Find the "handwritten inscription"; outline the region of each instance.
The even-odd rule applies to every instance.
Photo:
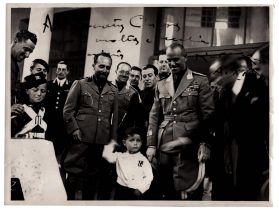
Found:
[[[112,23],[89,26],[95,29],[103,29],[114,28],[119,29],[119,33],[122,33],[125,29],[125,27],[141,28],[144,24],[150,27],[155,28],[155,24],[154,23],[150,23],[146,18],[145,20],[143,15],[139,14],[134,16],[129,19],[129,23],[130,24],[126,25],[122,23],[123,19],[119,18],[114,18]],[[97,38],[96,41],[97,42],[115,43],[118,42],[129,43],[133,43],[137,46],[140,42],[139,39],[133,34],[122,34],[122,35],[119,39],[115,39],[115,38],[111,39]],[[208,45],[209,41],[204,40],[200,34],[198,38],[194,38],[191,36],[187,38],[165,37],[160,38],[167,41],[172,41],[176,42],[178,41],[182,42],[187,41],[198,43],[202,43]],[[174,23],[166,22],[168,23],[163,23],[161,26],[161,31],[164,26],[166,29],[172,26],[177,33],[181,30],[179,23]],[[149,44],[153,42],[150,40],[152,39],[148,38],[144,41]]]
[[[51,21],[48,13],[45,20],[45,21],[43,25],[44,25],[43,33],[45,33],[46,28],[49,28],[52,33],[53,28],[52,30],[52,26]]]
[[[141,28],[142,23],[140,22],[139,24],[138,21],[142,21],[143,17],[143,15],[137,15],[132,17],[131,17],[129,21],[130,26],[138,28]]]
[[[167,41],[174,41],[174,42],[178,41],[183,42],[188,40],[189,41],[194,42],[198,42],[206,44],[209,44],[209,42],[208,42],[204,40],[203,40],[201,35],[199,35],[199,40],[193,40],[191,35],[190,37],[184,39],[180,38],[174,38],[176,37],[171,38],[165,37],[160,38]]]
[[[111,54],[112,57],[120,57],[121,60],[123,60],[124,56],[119,48],[116,53]],[[97,54],[92,53],[91,55],[90,53],[86,55],[90,56],[94,56]]]
[[[116,22],[118,21],[122,21],[122,19],[119,19],[117,18],[113,20],[114,23],[111,24],[99,25],[95,25],[95,23],[92,27],[91,25],[88,27],[91,27],[95,29],[98,28],[106,29],[109,28],[118,28],[121,30],[119,31],[121,34],[124,29],[124,25],[123,24],[119,24],[115,23]]]
[[[136,46],[137,45],[139,44],[139,40],[133,35],[127,35],[123,34],[119,40],[113,39],[96,39],[96,42],[106,42],[115,43],[116,41],[127,42],[134,42]]]

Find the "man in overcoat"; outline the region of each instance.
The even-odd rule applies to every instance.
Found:
[[[149,126],[147,134],[147,157],[151,162],[156,155],[158,162],[158,169],[163,178],[161,181],[165,199],[184,199],[197,200],[202,198],[202,187],[201,183],[204,175],[204,163],[210,156],[209,134],[211,117],[214,111],[214,105],[211,90],[206,76],[191,70],[186,66],[186,59],[184,56],[185,51],[182,45],[175,43],[167,48],[166,53],[172,73],[172,75],[158,82],[155,91],[155,96],[154,103],[149,118]],[[158,120],[161,113],[164,117],[163,123],[159,124]]]
[[[112,60],[110,54],[102,53],[95,55],[93,64],[94,72],[94,76],[75,81],[70,90],[64,107],[63,114],[66,125],[67,132],[72,135],[73,141],[70,147],[64,162],[64,168],[68,174],[66,182],[66,188],[69,199],[82,199],[87,200],[108,198],[104,196],[105,186],[105,182],[104,178],[107,173],[107,162],[102,158],[102,154],[104,145],[108,144],[111,139],[116,139],[117,120],[118,112],[117,87],[106,80],[108,76],[112,65]]]

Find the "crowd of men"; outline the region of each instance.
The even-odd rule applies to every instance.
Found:
[[[268,200],[268,180],[269,110],[268,73],[268,45],[254,52],[254,57],[227,55],[215,60],[209,68],[209,76],[193,71],[187,65],[187,57],[183,45],[176,43],[171,44],[158,58],[158,68],[150,63],[142,67],[134,66],[127,62],[118,63],[116,69],[111,69],[113,60],[109,53],[102,52],[95,55],[92,66],[92,76],[71,82],[67,79],[70,69],[66,61],[57,62],[56,78],[49,82],[47,76],[50,67],[47,62],[39,58],[34,60],[30,68],[30,75],[25,78],[23,84],[18,81],[19,68],[17,63],[29,57],[36,45],[37,40],[36,35],[28,31],[21,31],[17,33],[11,48],[11,137],[45,139],[53,142],[56,156],[66,191],[69,200],[107,200],[111,199],[178,200]],[[108,76],[114,70],[116,74],[116,81],[108,81]],[[141,80],[143,84],[143,90],[138,86]]]

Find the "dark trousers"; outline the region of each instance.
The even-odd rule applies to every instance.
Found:
[[[117,200],[141,200],[142,196],[138,196],[134,194],[135,189],[134,189],[120,185],[121,184],[116,183],[116,186],[114,199]]]
[[[63,165],[64,169],[68,175],[65,185],[69,201],[70,200],[74,199],[91,200],[109,200],[111,196],[112,185],[113,180],[111,176],[112,176],[112,167],[106,160],[102,158],[103,146],[104,145],[90,144],[82,142],[70,145],[68,152],[64,160]]]
[[[198,173],[199,168],[198,167],[198,163],[196,159],[197,150],[196,146],[188,146],[183,152],[179,153],[171,154],[167,154],[159,151],[158,158],[158,177],[159,181],[158,185],[162,189],[160,190],[163,194],[163,199],[174,200],[181,199],[180,191],[187,188],[183,186],[191,186],[196,181]],[[188,200],[197,200],[202,199],[202,191],[198,188],[193,192],[189,193]]]

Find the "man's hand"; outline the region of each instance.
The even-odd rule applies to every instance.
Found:
[[[201,144],[200,145],[198,152],[198,161],[200,162],[204,162],[210,158],[210,150],[208,146],[205,146],[207,145],[203,143]]]
[[[24,108],[22,104],[13,104],[11,108],[11,114],[14,115],[18,115],[24,113]]]
[[[80,130],[78,129],[76,130],[72,133],[72,135],[74,140],[79,143],[79,141],[80,143],[82,139]]]
[[[150,163],[151,161],[152,163],[152,159],[155,157],[156,151],[156,150],[155,146],[149,146],[146,152],[147,157]]]

